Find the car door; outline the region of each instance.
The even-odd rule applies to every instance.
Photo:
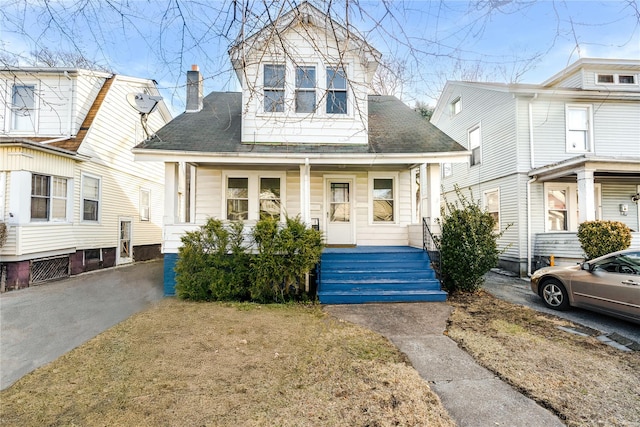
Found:
[[[590,309],[640,319],[640,251],[616,255],[600,260],[592,265],[592,270],[588,272],[583,270],[572,277],[571,289],[575,305]]]

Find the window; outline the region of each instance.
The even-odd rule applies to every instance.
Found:
[[[315,111],[316,105],[316,69],[312,66],[296,67],[296,82],[295,109],[296,113],[311,113]]]
[[[623,85],[628,84],[636,84],[636,75],[632,74],[597,74],[596,80],[598,84],[619,84]]]
[[[21,131],[35,131],[35,86],[31,85],[13,85],[12,102],[12,130]]]
[[[597,79],[598,83],[614,83],[614,76],[611,74],[598,74]]]
[[[330,67],[326,69],[327,96],[326,107],[326,112],[329,114],[347,114],[347,84],[346,73],[343,68],[332,68]]]
[[[227,220],[244,220],[248,219],[249,205],[249,193],[248,178],[235,178],[229,177],[227,180]]]
[[[619,82],[619,84],[635,84],[635,76],[633,75],[620,75],[618,76]]]
[[[441,173],[443,178],[452,176],[452,163],[443,163],[442,166]]]
[[[85,221],[98,221],[99,217],[100,189],[100,180],[99,178],[83,175],[82,180],[82,206],[83,212],[82,219]]]
[[[472,152],[471,165],[477,165],[481,163],[481,155],[480,150],[481,140],[480,127],[478,126],[471,129],[468,133],[468,142],[469,148]]]
[[[567,152],[586,152],[590,151],[591,144],[590,119],[591,111],[590,106],[567,106],[566,111],[566,148]]]
[[[285,65],[266,64],[264,67],[264,112],[284,112],[284,104],[285,92],[284,88],[285,80]]]
[[[150,190],[146,189],[140,189],[140,205],[139,209],[140,221],[150,221]]]
[[[260,205],[260,219],[271,217],[279,220],[281,215],[280,183],[280,178],[260,178],[259,207]]]
[[[568,230],[568,211],[567,207],[568,197],[568,191],[565,189],[549,189],[547,192],[547,231],[564,231]]]
[[[373,222],[394,222],[394,180],[389,178],[373,178]]]
[[[451,101],[450,107],[452,115],[455,115],[461,112],[461,98],[459,97],[452,102]]]
[[[67,204],[67,179],[42,175],[32,174],[31,204],[31,219],[44,221],[55,220],[62,221],[66,220]]]
[[[499,232],[500,230],[500,208],[499,189],[487,191],[484,194],[484,199],[485,209],[495,220],[494,231]]]

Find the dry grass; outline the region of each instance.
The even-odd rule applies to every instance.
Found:
[[[4,426],[113,426],[117,425],[138,426],[393,426],[453,426],[452,422],[436,396],[397,350],[385,338],[364,329],[329,317],[317,307],[202,304],[166,299],[151,309],[134,316],[46,366],[28,375],[0,394],[0,423]]]
[[[600,343],[593,337],[582,337],[559,330],[556,326],[577,327],[570,322],[523,307],[504,302],[484,292],[475,295],[455,297],[449,301],[455,308],[450,320],[448,335],[483,365],[524,393],[554,412],[570,426],[640,426],[640,356],[638,352],[626,353]]]

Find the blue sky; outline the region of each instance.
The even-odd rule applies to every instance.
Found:
[[[581,57],[627,58],[640,59],[640,6],[637,0],[611,1],[416,1],[349,1],[352,8],[349,21],[383,56],[404,63],[407,82],[401,94],[405,102],[423,101],[432,104],[447,79],[475,78],[481,80],[508,82],[539,83]],[[66,0],[50,0],[46,9],[44,0],[0,0],[0,58],[18,55],[24,65],[31,52],[45,47],[51,50],[76,51],[118,73],[155,79],[176,114],[183,111],[185,73],[192,64],[198,64],[205,78],[205,93],[214,90],[237,90],[237,80],[231,71],[226,51],[238,34],[241,10],[233,8],[233,1],[157,0],[88,0],[81,2]],[[254,14],[248,16],[248,22],[256,27],[265,22],[264,6],[268,3],[271,16],[297,3],[293,0],[244,0]],[[338,20],[344,21],[345,0],[333,0],[332,12]],[[311,0],[312,4],[326,10],[327,1]]]

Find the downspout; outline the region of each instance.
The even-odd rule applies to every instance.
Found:
[[[527,181],[527,276],[531,276],[532,273],[531,268],[532,244],[531,221],[531,184],[537,181],[537,175]],[[535,165],[534,156],[534,143],[533,120],[533,114],[532,101],[529,101],[528,106],[529,134],[530,156],[530,168],[534,169]],[[537,93],[533,95],[533,99],[537,99]]]
[[[71,139],[72,131],[72,107],[73,99],[74,85],[73,81],[69,75],[68,71],[64,70],[64,76],[70,81],[69,92],[69,96],[67,104],[68,126],[68,131],[66,136],[61,137],[45,141],[42,143],[47,144],[65,140]]]

